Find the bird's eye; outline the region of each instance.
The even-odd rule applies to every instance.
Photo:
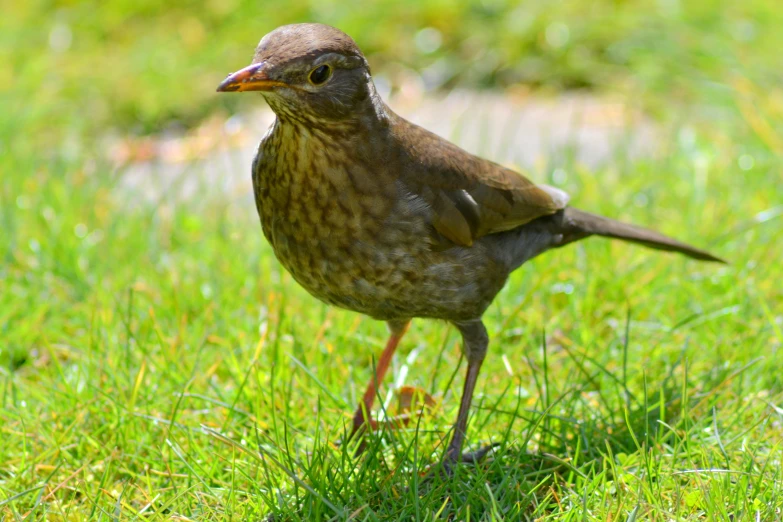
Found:
[[[322,65],[312,70],[309,76],[309,81],[314,85],[318,85],[322,84],[328,80],[331,75],[332,70],[330,66],[326,65]]]

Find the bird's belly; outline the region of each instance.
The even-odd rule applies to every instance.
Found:
[[[265,226],[265,232],[279,260],[299,284],[315,297],[329,304],[356,311],[384,320],[418,317],[432,317],[453,320],[463,320],[480,316],[504,282],[506,277],[481,277],[487,273],[496,273],[497,269],[488,257],[461,247],[435,253],[423,239],[423,232],[389,224],[379,228],[372,237],[342,237],[339,241],[328,235],[296,235],[289,225],[279,222]]]
[[[414,254],[403,248],[386,248],[382,245],[356,238],[342,238],[338,242],[334,238],[309,236],[301,238],[278,228],[267,234],[277,257],[298,283],[314,296],[327,303],[375,316],[384,315],[396,315],[392,303],[400,296],[409,292],[407,287],[415,280],[418,264]]]

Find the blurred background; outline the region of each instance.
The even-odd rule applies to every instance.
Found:
[[[486,317],[493,342],[478,389],[495,407],[477,407],[469,438],[474,441],[532,430],[519,453],[549,451],[580,469],[552,470],[534,508],[527,493],[539,478],[515,492],[500,486],[494,493],[505,513],[574,514],[583,506],[600,520],[634,518],[588,488],[613,491],[618,503],[669,518],[729,518],[726,510],[769,521],[780,517],[781,382],[783,163],[783,9],[780,0],[365,0],[208,1],[106,0],[0,0],[0,512],[15,519],[46,509],[76,521],[96,513],[187,513],[202,520],[215,513],[284,512],[293,484],[288,475],[243,455],[263,431],[266,451],[312,478],[343,470],[344,482],[310,482],[320,492],[300,504],[319,507],[326,496],[391,517],[404,503],[388,495],[386,471],[366,466],[364,484],[324,441],[337,439],[386,333],[383,324],[317,304],[281,269],[261,234],[251,197],[249,167],[255,146],[273,117],[260,96],[215,93],[224,76],[248,64],[259,38],[281,24],[310,21],[332,24],[353,36],[368,57],[379,90],[395,111],[486,157],[524,170],[532,179],[565,188],[578,207],[656,228],[731,260],[729,267],[708,266],[597,239],[549,254],[517,271]],[[457,336],[439,323],[416,321],[389,381],[425,388],[443,401],[419,439],[422,455],[433,456],[456,411],[461,383],[438,369],[459,367]],[[647,392],[661,412],[682,411],[659,441],[647,439]],[[712,482],[676,471],[714,466],[743,471]],[[529,480],[513,465],[495,469],[491,484]],[[475,512],[490,504],[484,485],[467,490]],[[494,408],[512,412],[522,404],[522,416],[490,415]],[[656,479],[647,481],[648,458],[655,460]],[[523,417],[553,407],[551,418]],[[392,478],[406,492],[408,474]],[[467,519],[458,506],[448,516]]]
[[[770,147],[779,147],[783,106],[780,26],[783,15],[774,0],[724,1],[693,0],[503,1],[373,1],[358,7],[340,1],[291,1],[283,9],[273,2],[212,1],[159,3],[115,0],[110,2],[5,2],[0,28],[0,100],[3,110],[0,144],[2,150],[37,158],[108,160],[114,167],[131,166],[131,185],[144,185],[159,174],[173,180],[191,160],[207,159],[207,171],[222,165],[235,179],[225,184],[229,189],[247,181],[235,165],[252,157],[254,143],[273,118],[259,96],[215,95],[215,85],[227,74],[247,64],[260,37],[281,24],[315,20],[337,26],[353,36],[369,58],[380,92],[398,112],[475,152],[505,163],[553,171],[566,152],[596,169],[620,146],[649,155],[661,142],[658,133],[703,123],[715,130],[729,128],[738,156],[760,144],[762,158]],[[241,147],[229,164],[211,152]],[[162,171],[150,171],[150,159],[180,166]],[[748,154],[755,164],[760,154]]]
[[[412,82],[429,91],[455,88],[555,92],[572,91],[611,93],[636,99],[652,112],[662,105],[700,111],[703,118],[716,118],[720,110],[736,110],[737,95],[752,96],[757,88],[779,110],[780,103],[782,11],[774,0],[648,0],[544,1],[370,1],[357,6],[338,1],[290,1],[283,8],[275,2],[228,0],[155,2],[114,0],[109,2],[61,1],[4,2],[0,24],[0,90],[2,97],[4,135],[32,144],[52,146],[65,135],[87,138],[110,131],[137,135],[192,127],[214,113],[231,114],[241,110],[241,104],[259,103],[258,97],[215,96],[215,84],[226,74],[248,62],[260,37],[279,25],[300,21],[318,21],[334,25],[351,34],[368,56],[379,83],[394,93]]]

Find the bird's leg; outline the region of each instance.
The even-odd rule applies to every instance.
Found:
[[[489,339],[483,323],[479,320],[454,324],[460,331],[463,338],[463,351],[468,362],[467,373],[457,419],[454,426],[452,438],[444,457],[444,465],[448,473],[453,464],[460,461],[467,462],[476,462],[485,456],[495,445],[488,446],[473,453],[463,454],[461,452],[465,437],[469,411],[478,375],[487,351]]]
[[[375,398],[378,393],[378,388],[388,368],[394,353],[410,322],[408,319],[403,321],[390,321],[387,323],[390,331],[390,336],[376,366],[375,373],[368,384],[361,403],[359,405],[353,417],[353,423],[352,430],[348,438],[350,440],[363,426],[371,424],[371,411]]]

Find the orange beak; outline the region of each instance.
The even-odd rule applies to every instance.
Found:
[[[286,83],[270,79],[266,73],[264,63],[252,64],[238,71],[231,74],[218,86],[217,91],[222,92],[261,91],[270,91],[277,87],[284,87],[288,86]]]

